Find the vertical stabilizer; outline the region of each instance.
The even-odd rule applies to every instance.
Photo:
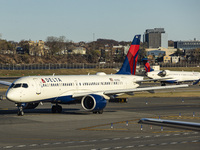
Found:
[[[151,68],[147,58],[143,58],[142,60],[144,64],[146,72],[150,72],[155,70]]]
[[[122,66],[121,69],[115,74],[130,74],[135,75],[137,61],[138,57],[138,53],[140,44],[140,41],[141,35],[135,35],[135,36],[132,42],[128,52],[126,56]]]

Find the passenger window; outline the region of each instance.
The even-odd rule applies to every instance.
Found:
[[[24,83],[22,85],[23,88],[28,88],[28,84]]]
[[[22,87],[21,86],[21,84],[17,84],[13,87],[16,88]]]

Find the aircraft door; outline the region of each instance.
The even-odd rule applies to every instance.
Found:
[[[79,84],[77,80],[75,80],[74,83],[76,90],[78,90],[79,85],[77,84]]]
[[[37,95],[41,94],[41,83],[39,79],[37,78],[32,79],[34,80],[35,86],[36,94],[39,94]]]

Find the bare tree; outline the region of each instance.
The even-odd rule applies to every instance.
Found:
[[[60,54],[63,49],[64,51],[65,47],[65,43],[66,39],[65,36],[56,37],[52,36],[48,36],[46,40],[46,44],[49,48],[50,55]]]

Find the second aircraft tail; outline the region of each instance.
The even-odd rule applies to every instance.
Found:
[[[146,72],[150,72],[155,70],[153,69],[152,69],[149,63],[147,58],[143,58],[142,60],[144,64]]]

